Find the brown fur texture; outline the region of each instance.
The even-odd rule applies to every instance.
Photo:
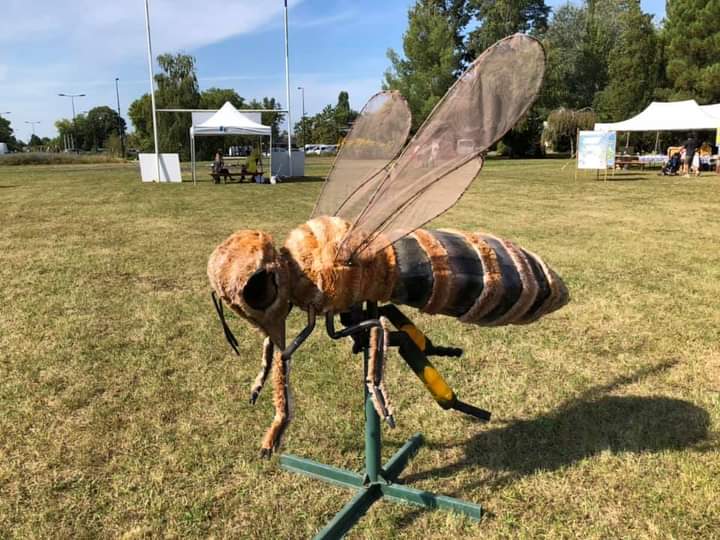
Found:
[[[273,245],[271,236],[260,231],[244,230],[235,233],[229,237],[215,249],[209,258],[207,272],[211,285],[218,295],[237,313],[265,333],[281,349],[285,347],[284,322],[289,310],[289,296],[290,286],[287,266],[279,256]],[[259,270],[264,270],[272,274],[277,288],[277,296],[270,306],[262,310],[253,309],[244,299],[243,290],[251,277]]]
[[[292,302],[304,309],[313,306],[319,312],[340,312],[348,309],[354,304],[365,300],[384,301],[389,299],[394,283],[395,273],[394,253],[390,247],[370,257],[361,253],[353,258],[351,264],[346,264],[338,254],[341,244],[350,227],[349,223],[339,218],[323,216],[311,220],[291,231],[285,244],[283,254],[290,269],[293,288],[291,295]]]
[[[418,229],[412,233],[422,248],[429,257],[432,269],[434,279],[432,292],[426,304],[421,311],[431,314],[437,314],[444,308],[450,297],[452,278],[447,252],[441,244],[430,234],[426,230]]]
[[[251,403],[254,403],[263,387],[271,370],[274,351],[274,347],[272,342],[269,337],[265,337],[263,344],[263,351],[261,361],[261,369],[253,383],[251,390]]]
[[[274,355],[272,370],[273,396],[273,400],[275,411],[275,415],[272,422],[263,439],[261,446],[263,453],[268,455],[278,448],[285,430],[291,419],[292,412],[289,382],[290,359],[284,360],[282,357],[282,353],[278,351]]]

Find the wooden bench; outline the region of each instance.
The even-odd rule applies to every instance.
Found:
[[[217,173],[211,172],[210,175],[213,179],[213,183],[219,184],[222,177],[223,183],[227,183],[229,178],[232,182],[235,177],[240,177],[240,183],[244,178],[246,174],[239,174],[235,173],[235,174],[228,172]]]

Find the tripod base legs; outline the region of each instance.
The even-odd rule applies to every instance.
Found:
[[[475,520],[479,520],[482,513],[481,506],[457,499],[436,494],[395,483],[398,476],[422,444],[422,434],[416,434],[401,447],[381,469],[377,481],[371,482],[367,476],[337,468],[292,455],[281,455],[280,462],[285,469],[341,486],[357,490],[356,494],[316,536],[316,540],[321,539],[341,539],[367,511],[374,502],[384,497],[395,502],[406,503],[432,509],[444,509],[463,514]]]

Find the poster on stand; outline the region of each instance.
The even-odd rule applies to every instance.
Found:
[[[603,170],[609,167],[614,167],[615,161],[616,132],[584,131],[580,131],[578,138],[578,169],[588,169]]]

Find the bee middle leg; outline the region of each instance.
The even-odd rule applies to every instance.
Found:
[[[261,362],[261,369],[254,381],[251,390],[250,404],[254,405],[263,387],[272,368],[274,351],[274,346],[269,337],[266,337],[263,343],[263,350]]]
[[[439,372],[428,359],[428,355],[443,356],[461,356],[462,349],[435,346],[397,307],[391,304],[380,307],[380,312],[383,317],[387,317],[398,330],[389,334],[389,346],[396,346],[401,356],[423,383],[438,404],[444,409],[452,409],[469,415],[479,420],[486,421],[490,420],[490,412],[461,401]]]

